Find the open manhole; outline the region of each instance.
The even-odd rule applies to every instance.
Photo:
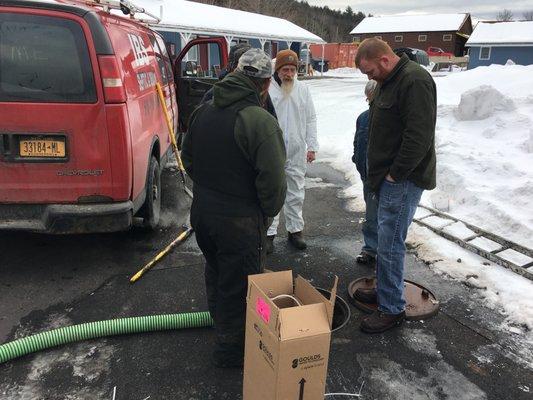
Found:
[[[351,314],[350,308],[348,304],[344,299],[337,295],[335,301],[334,312],[332,324],[332,333],[340,329],[346,325],[350,318]],[[316,288],[322,295],[328,299],[331,297],[331,292],[325,289],[320,288]]]
[[[404,289],[404,295],[406,302],[406,319],[411,320],[419,320],[426,319],[437,314],[439,307],[439,302],[431,291],[419,284],[413,281],[405,280]],[[348,287],[348,294],[350,302],[360,310],[367,313],[371,313],[377,310],[377,304],[369,304],[360,302],[354,298],[354,294],[357,289],[368,289],[376,287],[376,277],[364,277],[351,282]]]

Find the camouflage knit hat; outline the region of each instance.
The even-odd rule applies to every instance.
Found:
[[[239,60],[237,70],[248,76],[258,78],[270,78],[272,75],[272,63],[270,57],[263,51],[259,49],[254,48],[247,51],[243,54]]]
[[[240,58],[244,53],[252,48],[249,44],[245,43],[241,43],[233,46],[230,49],[228,57],[228,66],[230,71],[232,71],[236,69]]]

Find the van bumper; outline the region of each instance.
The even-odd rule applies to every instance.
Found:
[[[93,204],[0,204],[0,230],[40,232],[42,233],[61,234],[92,233],[114,232],[127,230],[132,226],[133,216],[133,201],[128,201],[117,203]]]

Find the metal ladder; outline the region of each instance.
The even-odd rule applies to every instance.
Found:
[[[426,214],[419,217],[415,216],[414,221],[420,225],[453,242],[468,250],[477,254],[495,263],[511,270],[533,281],[533,250],[525,247],[458,219],[450,215],[427,206],[419,205],[419,210],[425,210]],[[457,223],[461,223],[473,233],[462,238],[445,229]],[[480,242],[484,242],[495,248],[491,250],[482,247]],[[516,263],[509,258],[516,258],[517,256],[525,260],[520,263]],[[438,224],[433,224],[429,223],[437,216],[440,220]]]

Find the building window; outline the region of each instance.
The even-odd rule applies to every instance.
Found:
[[[418,37],[418,41],[421,42],[426,42],[427,40],[427,35],[419,35]]]
[[[378,35],[379,36],[373,36],[377,39],[378,39],[382,40],[382,36]]]
[[[481,47],[480,50],[479,60],[488,60],[490,59],[491,51],[491,47]]]
[[[443,37],[443,41],[447,42],[452,41],[452,34],[444,34]]]
[[[403,42],[403,35],[396,35],[395,38],[395,42]]]
[[[359,42],[361,41],[361,37],[359,36],[354,36],[353,38],[353,42]]]

